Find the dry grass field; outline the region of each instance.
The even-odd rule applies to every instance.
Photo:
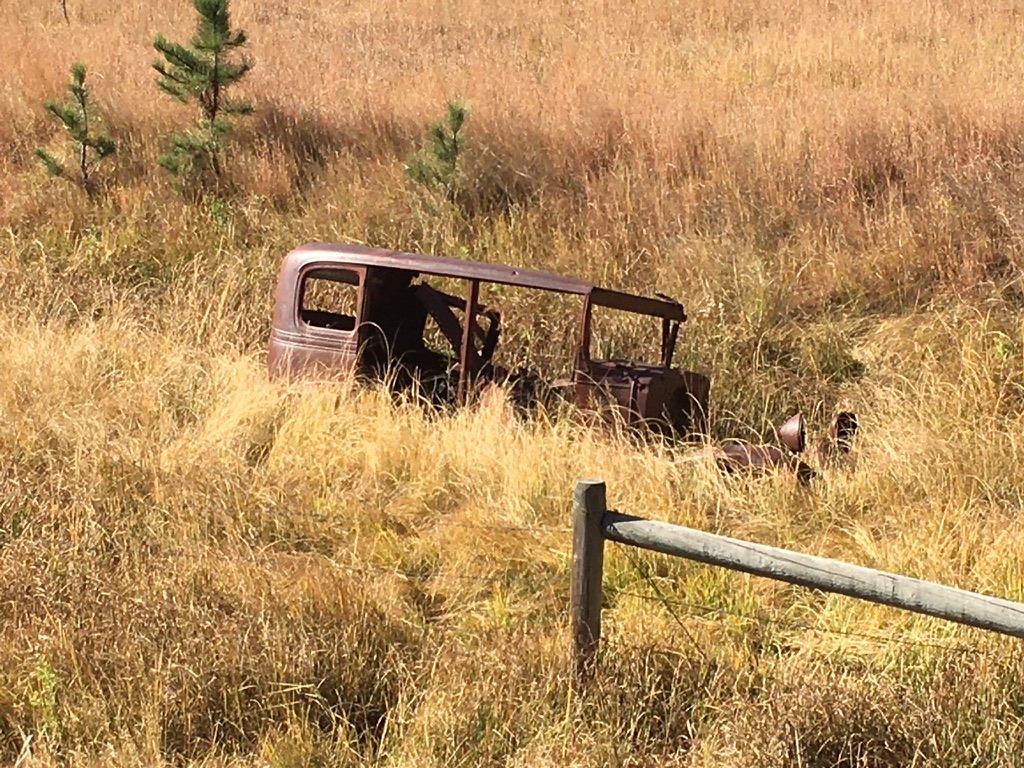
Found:
[[[603,477],[617,509],[1024,601],[1024,241],[1024,3],[928,1],[543,0],[537,3],[234,0],[231,8],[257,66],[241,88],[257,112],[239,121],[227,159],[231,193],[190,204],[175,194],[156,161],[167,135],[194,117],[154,88],[152,37],[187,38],[193,25],[189,4],[68,0],[69,24],[57,1],[0,0],[0,622],[0,764],[28,766],[879,766],[1024,766],[1024,656],[1020,642],[901,612],[608,545],[604,652],[592,688],[573,688],[568,653],[569,495],[578,476]],[[819,432],[837,407],[856,409],[863,427],[855,471],[828,471],[807,490],[788,477],[725,477],[689,451],[555,419],[521,420],[498,394],[449,415],[358,386],[271,383],[263,368],[275,270],[289,247],[314,239],[356,242],[555,270],[638,291],[663,290],[686,303],[685,365],[712,373],[713,437],[762,435],[797,408]],[[42,101],[61,94],[74,60],[81,60],[121,152],[105,169],[97,201],[44,173],[32,150],[63,145]],[[464,198],[459,208],[430,206],[404,174],[404,162],[451,97],[467,101]],[[508,346],[525,357],[557,340],[563,327],[529,318],[551,306],[526,295],[508,297]]]

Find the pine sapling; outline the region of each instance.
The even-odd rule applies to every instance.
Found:
[[[74,63],[71,68],[72,79],[68,86],[71,98],[63,104],[51,99],[46,101],[45,107],[63,126],[70,138],[79,172],[78,182],[90,198],[94,197],[96,190],[93,169],[99,162],[115,153],[117,144],[105,133],[95,133],[95,124],[99,122],[98,115],[86,85],[86,67],[80,63]],[[37,148],[35,153],[53,177],[68,178],[65,165],[45,149]]]
[[[463,142],[462,130],[468,113],[468,107],[460,102],[448,101],[445,120],[433,123],[429,126],[426,145],[410,157],[406,165],[407,172],[413,181],[431,189],[440,190],[448,202],[454,202],[464,182],[460,159]]]
[[[179,177],[200,177],[209,169],[218,180],[222,176],[221,153],[224,139],[232,128],[225,116],[251,114],[253,109],[250,103],[229,98],[225,90],[242,80],[252,67],[252,62],[244,57],[236,61],[231,60],[232,54],[247,43],[244,31],[231,29],[227,0],[191,0],[198,15],[196,29],[189,46],[171,42],[159,34],[152,44],[164,59],[153,62],[153,66],[160,76],[156,82],[160,89],[182,103],[197,103],[200,114],[196,129],[171,136],[169,149],[158,161],[172,175]]]

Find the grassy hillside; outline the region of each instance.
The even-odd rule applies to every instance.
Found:
[[[154,88],[152,36],[187,37],[192,14],[183,1],[143,10],[107,0],[68,1],[68,25],[57,2],[5,8],[0,51],[0,422],[0,763],[25,765],[784,766],[1021,765],[1024,752],[1024,659],[1019,642],[850,600],[608,546],[604,655],[592,690],[573,690],[568,655],[569,498],[577,476],[605,478],[616,509],[1024,600],[1022,496],[1024,129],[1021,8],[1013,3],[643,2],[437,3],[235,1],[234,20],[249,33],[255,67],[244,89],[257,113],[240,123],[227,161],[231,193],[189,204],[174,194],[156,161],[167,133],[193,119]],[[682,299],[690,316],[681,344],[685,365],[712,374],[713,436],[757,437],[798,408],[819,432],[837,407],[858,411],[863,429],[855,471],[829,471],[809,490],[784,477],[722,477],[701,454],[552,419],[522,421],[497,394],[458,414],[436,414],[369,388],[269,382],[263,369],[275,270],[289,247],[314,239],[364,243],[541,268]],[[41,102],[61,93],[71,61],[82,60],[120,150],[96,202],[42,172],[32,150],[61,142]],[[465,194],[457,208],[432,205],[408,182],[402,165],[450,97],[468,102]],[[503,297],[510,352],[531,358],[565,337],[552,300],[513,293]]]

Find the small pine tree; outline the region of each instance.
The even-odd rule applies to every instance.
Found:
[[[95,134],[89,121],[98,122],[86,83],[86,67],[80,63],[74,63],[71,68],[72,79],[67,88],[72,98],[63,104],[52,99],[45,101],[45,107],[64,127],[71,139],[79,170],[79,183],[91,199],[96,193],[95,181],[92,172],[95,165],[116,152],[116,143],[105,133]],[[35,153],[53,177],[68,178],[64,164],[43,148],[36,148]]]
[[[461,132],[468,114],[468,107],[461,102],[449,101],[447,105],[446,119],[431,124],[428,131],[427,144],[412,156],[406,164],[406,170],[412,180],[428,188],[441,190],[447,202],[454,202],[464,182],[460,159],[463,142]]]
[[[224,137],[230,132],[231,126],[224,116],[252,114],[253,109],[251,103],[229,99],[225,93],[226,89],[242,80],[252,67],[252,62],[244,57],[238,62],[230,60],[230,55],[247,43],[245,31],[231,29],[227,0],[191,0],[199,16],[190,47],[170,42],[159,34],[152,45],[164,58],[154,62],[153,66],[160,76],[157,82],[159,88],[182,103],[196,102],[201,110],[197,130],[171,135],[169,151],[159,159],[160,164],[174,176],[193,177],[210,170],[218,180],[222,173],[220,153]]]

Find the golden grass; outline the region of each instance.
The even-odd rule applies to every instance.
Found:
[[[608,546],[604,653],[593,691],[572,690],[567,652],[568,500],[577,476],[605,478],[619,509],[1022,600],[1024,326],[1020,321],[1022,96],[1017,5],[939,2],[605,3],[321,3],[310,9],[266,0],[233,3],[257,64],[244,88],[258,112],[239,124],[228,162],[234,194],[190,206],[173,195],[155,162],[166,133],[192,117],[155,93],[149,42],[157,31],[181,39],[191,28],[185,3],[147,7],[69,0],[70,25],[55,2],[5,8],[0,44],[0,371],[0,762],[34,765],[730,765],[1021,765],[1021,656],[1017,642],[870,605]],[[837,407],[859,411],[864,431],[855,472],[829,471],[808,491],[786,478],[724,477],[695,453],[557,419],[521,420],[497,393],[459,413],[440,414],[356,385],[272,384],[263,365],[275,268],[287,248],[315,238],[365,242],[571,272],[626,288],[677,294],[691,315],[680,346],[686,365],[713,373],[714,436],[757,437],[798,407],[819,431]],[[70,62],[81,59],[121,149],[97,203],[42,175],[31,149],[60,143],[40,104],[61,92]],[[409,185],[401,165],[448,97],[467,100],[466,194],[459,209],[433,208]],[[510,354],[535,359],[564,339],[566,325],[549,297],[502,295]]]
[[[10,321],[2,331],[0,409],[4,422],[3,636],[2,733],[10,757],[33,734],[35,760],[92,763],[111,751],[127,764],[237,754],[290,766],[329,756],[343,764],[582,764],[678,760],[698,764],[786,764],[795,759],[904,764],[919,748],[925,765],[973,750],[1010,765],[1019,741],[1015,693],[1020,670],[1014,643],[927,619],[674,561],[646,558],[661,592],[688,605],[669,610],[635,596],[655,593],[625,552],[610,546],[607,570],[606,650],[595,696],[575,699],[568,686],[565,626],[568,568],[567,499],[576,476],[606,477],[617,508],[996,593],[1019,596],[1024,588],[1018,553],[1024,532],[1015,516],[1020,478],[1019,418],[990,412],[992,379],[978,367],[906,381],[905,329],[881,327],[864,353],[890,356],[852,400],[870,415],[856,474],[829,473],[809,492],[787,479],[722,478],[711,465],[565,423],[523,422],[498,396],[448,418],[348,385],[282,387],[268,382],[257,359],[237,353],[205,354],[114,314],[73,329]],[[990,354],[994,330],[976,317],[958,331],[961,358]],[[932,348],[948,348],[949,328],[935,317],[917,319]],[[950,412],[948,390],[963,394],[962,410]]]
[[[974,284],[1014,259],[1020,194],[1015,166],[1022,123],[1019,73],[1011,51],[1021,26],[1012,6],[873,2],[852,6],[803,2],[677,5],[660,1],[633,4],[629,13],[602,3],[550,3],[516,10],[484,3],[365,3],[300,10],[268,3],[237,3],[235,20],[250,32],[256,68],[244,89],[260,109],[239,131],[246,147],[233,167],[246,191],[285,201],[300,192],[322,209],[348,212],[343,228],[349,237],[427,248],[441,247],[434,233],[403,216],[405,227],[390,221],[409,203],[395,200],[403,161],[428,120],[439,115],[445,98],[460,97],[470,104],[468,169],[475,206],[486,213],[512,206],[539,220],[535,261],[602,274],[648,283],[647,269],[666,280],[691,282],[734,250],[764,252],[785,273],[798,272],[792,300],[815,307],[830,299],[904,300],[938,278]],[[6,171],[32,167],[31,148],[54,134],[39,105],[62,90],[68,62],[77,58],[90,64],[93,84],[127,155],[115,176],[130,187],[162,187],[154,160],[169,125],[186,125],[190,114],[155,92],[148,42],[157,31],[184,38],[189,32],[190,13],[174,5],[143,11],[96,3],[71,9],[73,23],[65,26],[57,9],[41,5],[19,7],[0,38],[9,73],[0,91],[11,117],[0,129]],[[39,206],[53,210],[22,173],[7,173],[0,221],[32,218]],[[467,232],[460,239],[480,250]]]

